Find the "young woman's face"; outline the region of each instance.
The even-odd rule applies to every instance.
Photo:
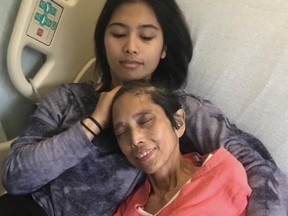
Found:
[[[165,57],[165,52],[163,48],[164,45],[163,34],[161,27],[152,9],[144,2],[136,2],[134,3],[125,3],[118,8],[113,14],[110,21],[107,26],[104,39],[105,47],[108,63],[109,63],[113,86],[125,83],[125,82],[137,79],[149,79],[159,63],[160,59]]]
[[[163,171],[163,173],[171,167],[173,158],[175,158],[180,155],[179,150],[178,141],[183,132],[173,128],[162,107],[154,103],[148,95],[139,95],[137,96],[133,93],[125,93],[115,102],[112,111],[113,125],[115,134],[120,148],[131,164],[132,164],[139,169],[148,174],[154,174]]]

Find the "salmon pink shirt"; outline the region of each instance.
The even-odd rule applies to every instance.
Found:
[[[200,216],[217,216],[221,215],[226,216],[238,216],[246,215],[246,208],[248,203],[248,199],[251,193],[251,189],[248,184],[245,170],[240,162],[229,153],[229,152],[222,147],[221,148],[212,153],[212,157],[208,158],[205,162],[191,177],[190,181],[183,185],[177,196],[172,199],[169,203],[154,215],[161,216]],[[151,215],[143,209],[148,198],[151,187],[148,178],[139,188],[138,188],[121,204],[116,213],[115,216],[144,216]],[[196,153],[191,153],[184,156],[190,162],[195,165],[200,162],[199,161]]]

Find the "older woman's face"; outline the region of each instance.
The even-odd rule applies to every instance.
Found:
[[[112,108],[113,127],[120,148],[130,162],[136,167],[148,174],[152,174],[164,169],[169,169],[172,162],[173,155],[180,155],[178,143],[179,138],[182,134],[178,133],[177,129],[174,129],[161,106],[155,104],[148,95],[135,95],[135,93],[125,93],[117,99]]]
[[[164,42],[162,29],[152,9],[144,2],[139,2],[129,3],[125,3],[118,8],[114,13],[106,29],[104,40],[107,59],[110,67],[110,71],[112,78],[112,82],[113,86],[125,83],[125,82],[137,79],[149,79],[159,63],[160,59],[165,57],[166,54],[163,50],[163,46]]]

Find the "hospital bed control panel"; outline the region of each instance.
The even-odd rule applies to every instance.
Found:
[[[97,80],[99,76],[94,73],[96,60],[95,55],[94,31],[100,13],[106,0],[21,0],[21,2],[8,46],[7,57],[7,66],[9,75],[14,86],[22,95],[34,101],[38,101],[51,90],[61,83],[74,82],[79,82],[85,80]],[[27,76],[23,69],[23,52],[25,48],[30,48],[43,56],[42,67],[37,66],[32,75]]]
[[[39,1],[36,5],[34,12],[27,30],[27,35],[43,43],[48,46],[51,44],[54,35],[56,30],[63,11],[63,8],[59,5],[52,1],[46,0],[48,1],[40,0]]]

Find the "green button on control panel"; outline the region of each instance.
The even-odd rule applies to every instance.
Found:
[[[52,41],[63,11],[63,7],[62,7],[53,1],[51,0],[39,0],[36,5],[34,12],[34,15],[30,23],[26,34],[32,37],[47,45],[50,45]]]

